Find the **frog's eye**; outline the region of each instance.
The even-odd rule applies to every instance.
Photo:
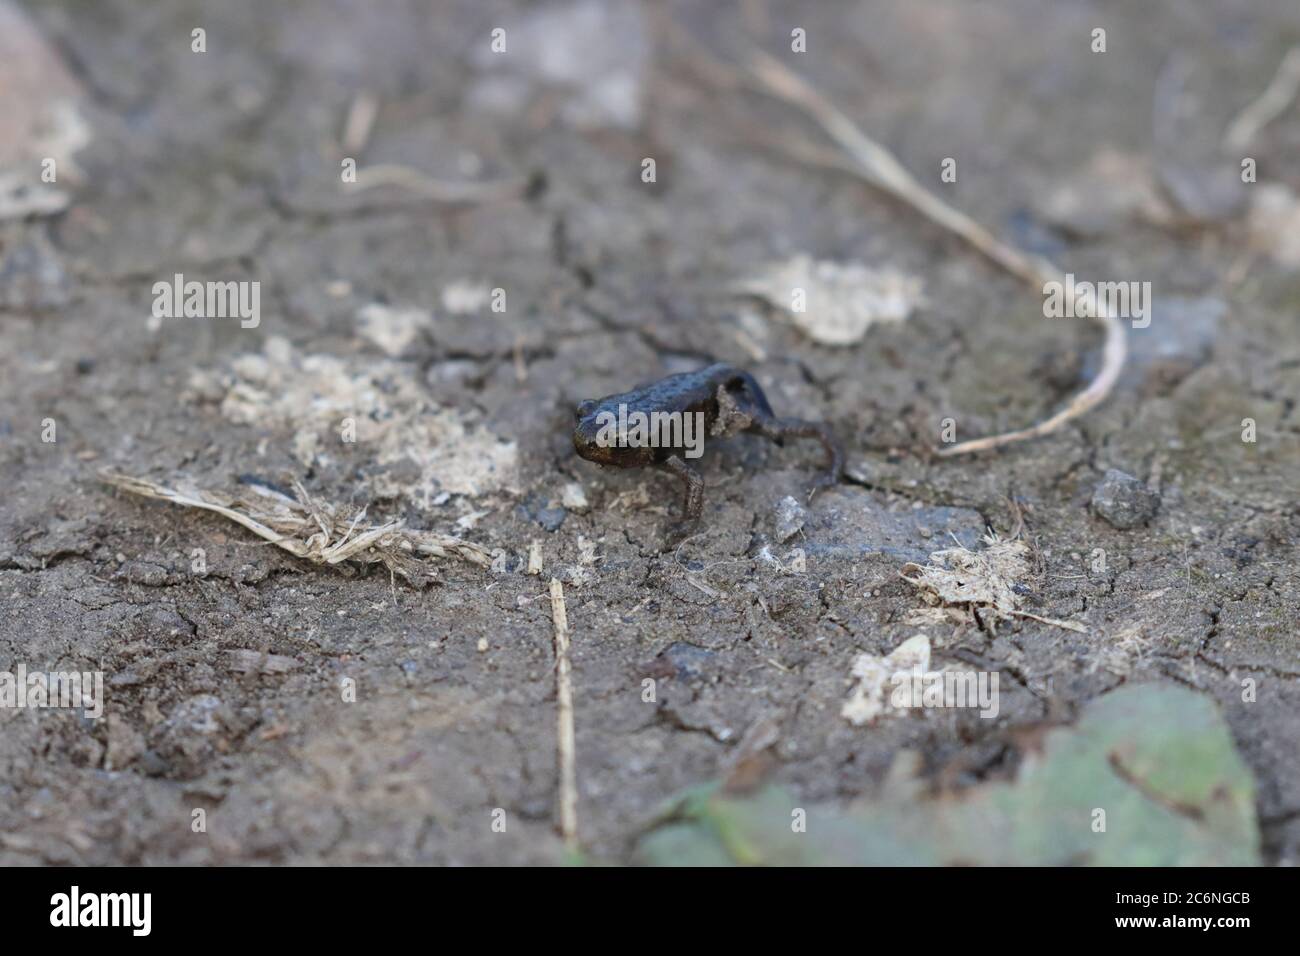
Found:
[[[578,405],[576,410],[575,417],[580,420],[586,417],[596,410],[598,403],[593,400],[585,400]]]

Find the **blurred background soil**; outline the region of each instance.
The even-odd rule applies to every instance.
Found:
[[[102,669],[109,694],[103,721],[64,711],[0,711],[0,863],[558,863],[551,576],[565,581],[572,641],[581,845],[592,859],[628,861],[636,834],[666,797],[726,770],[745,731],[767,719],[779,728],[771,779],[810,803],[870,796],[902,750],[920,753],[919,774],[958,788],[1012,773],[1019,756],[1009,731],[1071,721],[1085,702],[1125,682],[1177,682],[1218,700],[1254,777],[1265,862],[1300,863],[1300,509],[1300,167],[1300,116],[1294,107],[1253,137],[1258,183],[1244,185],[1219,141],[1300,37],[1300,8],[1292,2],[676,2],[96,2],[0,2],[10,56],[0,58],[0,175],[32,177],[41,156],[64,158],[49,192],[0,186],[0,669]],[[1096,371],[1099,334],[1085,319],[1044,319],[1041,296],[849,174],[792,160],[783,145],[832,150],[804,117],[727,79],[746,42],[761,45],[813,82],[935,191],[1015,245],[1083,276],[1152,281],[1155,311],[1109,401],[1051,437],[975,458],[933,459],[943,418],[965,439],[1030,424],[1055,410]],[[709,448],[704,532],[674,550],[659,546],[680,505],[678,482],[660,473],[604,471],[572,455],[573,405],[717,359],[750,368],[780,414],[832,422],[848,449],[849,477],[790,517],[822,461],[817,444],[743,437]],[[904,619],[922,604],[900,567],[1020,521],[1036,558],[1025,609],[1087,626],[1084,634],[1036,622],[926,628],[938,660],[1001,671],[1000,716],[925,714],[854,727],[839,715],[858,653],[886,654],[919,629]],[[428,587],[304,563],[217,516],[119,494],[97,480],[101,468],[232,491],[247,474],[503,550],[492,571],[448,559]],[[850,347],[824,347],[733,284],[797,255],[898,270],[923,281],[924,300],[906,322],[876,325]],[[154,282],[259,280],[262,320],[151,318]],[[362,168],[396,163],[440,180],[521,183],[513,197],[444,204],[397,185],[345,192],[339,170],[349,156]],[[1094,489],[1111,467],[1158,486],[1161,507],[1148,525],[1118,531],[1089,508]],[[358,418],[358,442],[338,440],[345,411]],[[957,183],[938,181],[943,158],[958,158]],[[806,29],[808,53],[789,53],[792,28]],[[1107,29],[1107,52],[1089,50],[1094,27]],[[489,49],[495,27],[506,29],[507,53]],[[207,833],[191,832],[194,809],[207,810]],[[534,540],[545,568],[525,573]]]

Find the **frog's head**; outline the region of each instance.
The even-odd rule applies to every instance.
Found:
[[[588,399],[579,404],[575,412],[575,424],[573,440],[575,450],[581,458],[599,463],[613,463],[609,459],[618,449],[603,440],[608,434],[603,422],[598,421],[598,402]]]
[[[588,400],[579,404],[576,410],[573,442],[576,453],[582,458],[599,464],[621,467],[637,467],[653,463],[654,449],[646,447],[630,447],[620,434],[618,416],[606,407],[602,409],[599,402]]]

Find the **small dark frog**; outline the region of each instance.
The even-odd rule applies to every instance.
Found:
[[[782,446],[786,437],[818,438],[828,453],[828,471],[814,484],[814,489],[836,484],[843,468],[843,452],[827,424],[776,417],[756,380],[748,372],[723,364],[714,364],[696,371],[673,375],[624,393],[582,402],[577,408],[574,447],[580,457],[600,464],[625,468],[660,466],[681,478],[685,487],[685,518],[692,523],[702,515],[704,481],[698,469],[688,460],[702,455],[704,439],[724,438],[745,431],[755,432]]]

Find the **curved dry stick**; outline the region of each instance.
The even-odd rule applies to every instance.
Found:
[[[1242,111],[1226,131],[1223,140],[1223,147],[1230,151],[1245,149],[1260,130],[1281,115],[1300,94],[1300,45],[1290,49],[1281,62],[1270,84],[1262,94]]]
[[[766,92],[807,112],[856,163],[856,173],[867,182],[906,203],[938,225],[961,237],[973,248],[1010,273],[1038,287],[1053,281],[1065,282],[1064,272],[1049,260],[1020,252],[1004,243],[970,217],[953,208],[925,190],[889,151],[866,135],[833,104],[780,61],[757,49],[751,52],[750,71]],[[944,457],[981,451],[1048,434],[1100,404],[1110,393],[1126,360],[1127,344],[1122,323],[1091,294],[1083,304],[1085,314],[1096,319],[1105,330],[1102,366],[1094,380],[1059,412],[1029,428],[962,442],[937,451]]]
[[[946,457],[991,449],[1016,442],[1046,435],[1098,405],[1107,397],[1117,381],[1126,359],[1127,343],[1123,326],[1115,315],[1102,306],[1096,298],[1095,291],[1089,290],[1082,303],[1084,314],[1094,318],[1103,325],[1106,331],[1101,368],[1096,376],[1084,390],[1075,395],[1065,407],[1044,421],[1027,428],[963,442],[938,450],[938,456]]]

